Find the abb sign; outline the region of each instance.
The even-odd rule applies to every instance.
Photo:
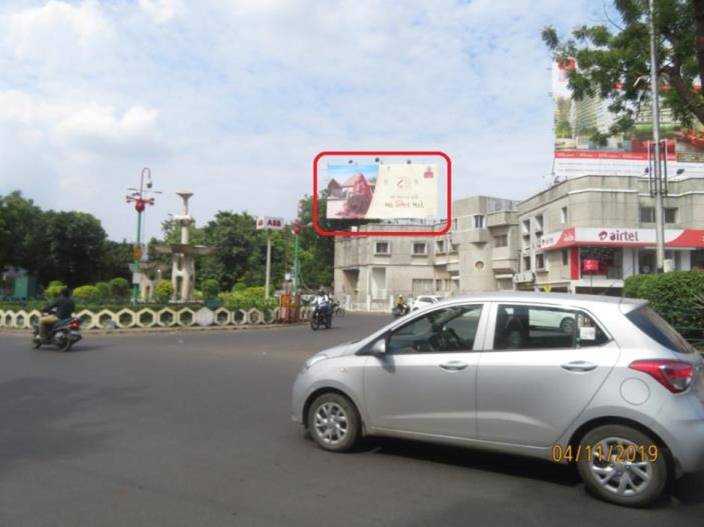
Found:
[[[283,230],[285,223],[283,218],[263,217],[258,217],[256,221],[256,229],[259,230],[265,229],[274,230]]]

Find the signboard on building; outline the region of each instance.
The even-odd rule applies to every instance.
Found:
[[[283,230],[285,223],[283,218],[267,217],[259,216],[256,221],[256,230],[262,230],[264,229],[269,230]]]
[[[606,228],[592,228],[572,227],[556,232],[547,234],[542,237],[540,245],[541,249],[548,251],[567,247],[591,245],[598,246],[654,246],[656,242],[656,233],[654,229]],[[665,229],[665,245],[669,247],[704,247],[704,230],[682,229]]]
[[[610,128],[619,118],[608,109],[613,101],[597,96],[574,100],[568,84],[568,75],[577,65],[573,59],[562,63],[554,63],[552,70],[552,92],[554,103],[554,128],[555,132],[554,173],[557,179],[589,175],[612,175],[643,176],[648,165],[648,145],[652,138],[652,118],[650,106],[646,100],[642,102],[636,113],[634,126],[626,133],[612,134]],[[670,176],[675,175],[678,169],[685,169],[684,176],[704,176],[704,128],[685,127],[674,119],[670,110],[663,108],[661,114],[661,137],[667,140],[666,159]]]
[[[433,164],[374,164],[365,165],[349,164],[328,164],[328,174],[331,178],[327,188],[327,219],[434,219],[438,217],[439,178],[437,166]]]

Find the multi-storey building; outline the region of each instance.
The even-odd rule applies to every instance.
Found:
[[[458,292],[512,289],[514,272],[518,269],[518,232],[513,200],[476,196],[453,201],[454,216],[450,234],[441,236],[411,237],[385,236],[375,233],[368,236],[337,237],[335,243],[335,295],[355,307],[365,309],[386,309],[391,298],[400,294],[409,297],[425,294],[445,296]],[[397,226],[372,225],[360,227],[360,230],[374,231],[387,230],[419,230],[418,226],[401,227]],[[430,227],[424,225],[423,230],[442,230],[443,224]]]
[[[602,292],[620,294],[624,279],[630,275],[655,272],[655,222],[654,201],[649,192],[648,179],[628,176],[583,176],[562,182],[517,204],[518,225],[520,232],[520,268],[514,279],[517,288],[577,292]],[[666,266],[672,270],[684,270],[704,266],[704,179],[681,177],[669,183],[669,195],[664,199]]]
[[[455,293],[514,289],[621,294],[625,277],[655,271],[655,222],[654,201],[649,192],[648,179],[629,176],[583,176],[566,180],[520,202],[482,196],[476,196],[453,201],[453,228],[448,235],[421,237],[387,237],[377,234],[353,238],[337,237],[335,244],[335,294],[355,307],[366,309],[385,309],[394,295],[415,296],[422,294],[450,295]],[[666,270],[686,270],[704,267],[704,178],[681,176],[669,182],[669,195],[664,198]],[[397,230],[398,226],[373,225],[367,228]]]

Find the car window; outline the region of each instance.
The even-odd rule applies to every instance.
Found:
[[[477,332],[478,324],[482,309],[482,305],[466,305],[464,306],[454,306],[435,310],[420,317],[397,329],[390,335],[387,345],[387,353],[397,354],[472,351]]]
[[[646,306],[627,313],[626,317],[647,335],[660,344],[674,351],[681,353],[692,353],[694,350],[684,338],[650,307]]]
[[[577,310],[565,309],[546,306],[516,305],[502,305],[498,309],[495,329],[494,344],[494,350],[551,349],[565,349],[598,346],[608,342],[609,338],[588,314]]]

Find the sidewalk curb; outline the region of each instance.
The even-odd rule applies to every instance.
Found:
[[[164,333],[180,333],[213,332],[217,331],[224,332],[229,332],[270,329],[281,329],[304,326],[309,323],[306,321],[303,322],[282,324],[258,324],[235,326],[211,326],[163,327],[141,328],[109,329],[93,329],[84,331],[82,335],[101,336],[105,336],[138,335]],[[20,329],[0,328],[0,335],[27,335],[32,329],[22,328]]]

